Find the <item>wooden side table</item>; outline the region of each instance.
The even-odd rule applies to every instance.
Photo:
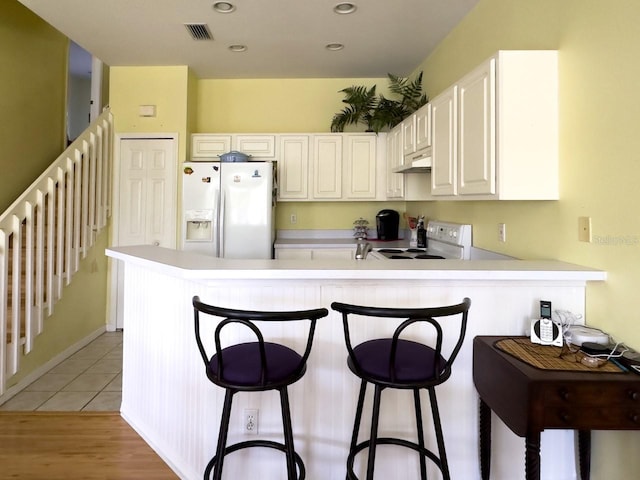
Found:
[[[590,458],[591,430],[640,430],[640,376],[630,373],[618,373],[557,371],[538,369],[498,349],[494,345],[497,341],[509,337],[479,336],[474,338],[473,349],[473,380],[480,397],[480,457],[481,479],[490,480],[491,428],[491,411],[495,412],[500,419],[517,435],[525,438],[525,480],[540,480],[540,433],[546,429],[571,429],[578,430],[579,467],[581,480],[588,480],[590,476]]]

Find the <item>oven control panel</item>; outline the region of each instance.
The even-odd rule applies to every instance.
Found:
[[[427,238],[430,239],[462,246],[467,248],[471,248],[471,225],[465,224],[459,224],[435,221],[429,221],[427,225]]]

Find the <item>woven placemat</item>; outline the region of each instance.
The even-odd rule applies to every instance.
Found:
[[[599,372],[620,373],[624,371],[610,361],[606,362],[597,367],[586,366],[580,362],[584,355],[582,352],[573,353],[569,351],[567,347],[558,347],[546,345],[541,345],[532,343],[529,338],[524,337],[520,338],[510,338],[498,340],[495,344],[497,348],[534,367],[545,370]]]

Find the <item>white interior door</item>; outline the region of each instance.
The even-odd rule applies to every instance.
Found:
[[[177,137],[167,138],[140,137],[136,138],[120,137],[118,144],[118,180],[114,190],[116,201],[113,221],[114,225],[113,246],[121,246],[146,244],[176,249],[176,222],[177,200],[176,188],[177,156]],[[112,272],[112,289],[115,293],[111,300],[111,311],[115,313],[115,328],[124,328],[122,299],[124,294],[123,271],[115,262]]]

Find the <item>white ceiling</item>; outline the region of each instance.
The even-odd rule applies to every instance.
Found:
[[[237,7],[233,13],[221,14],[212,10],[213,0],[18,0],[78,44],[110,66],[189,65],[199,78],[369,78],[384,77],[388,72],[405,77],[412,72],[475,5],[480,0],[351,0],[358,7],[354,14],[337,15],[332,8],[343,0],[231,0]],[[185,27],[186,23],[207,23],[214,40],[193,40]],[[242,53],[232,53],[227,47],[233,44],[244,44],[249,49]],[[345,45],[343,50],[332,52],[323,48],[330,43],[341,43]]]

